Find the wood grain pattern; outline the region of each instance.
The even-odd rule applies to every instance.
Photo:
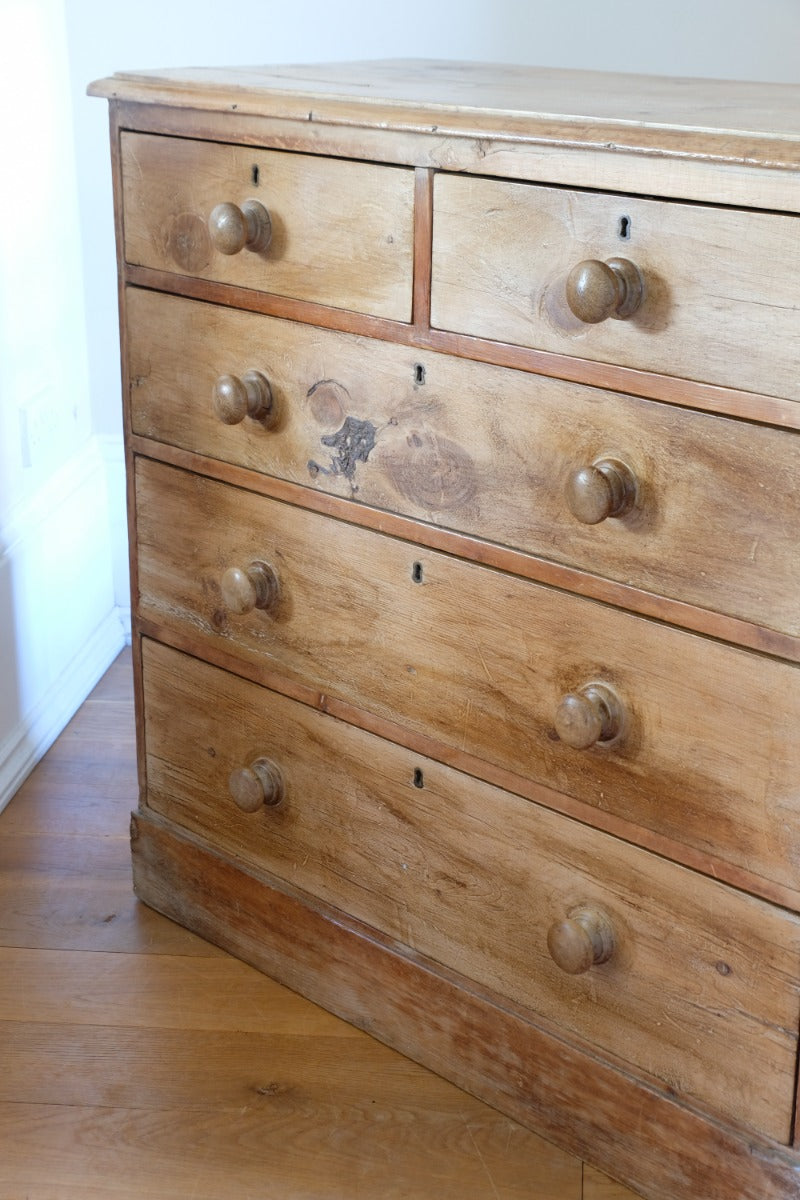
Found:
[[[130,811],[137,801],[135,734],[132,708],[130,652],[125,652],[107,673],[24,784],[0,822],[0,943],[4,946],[40,950],[199,955],[217,955],[221,952],[137,903],[132,891],[129,840]]]
[[[778,884],[706,851],[695,848],[682,841],[657,832],[618,815],[480,758],[456,746],[449,746],[435,738],[419,732],[281,675],[258,662],[249,662],[227,651],[226,647],[208,644],[203,656],[209,663],[341,720],[458,770],[627,841],[783,907],[796,911],[800,905],[800,891],[795,887]],[[156,622],[140,619],[138,628],[139,636],[152,639],[191,655],[196,654],[196,643],[193,637]]]
[[[759,159],[753,144],[780,145],[784,163],[796,163],[796,88],[790,84],[682,80],[680,88],[670,78],[485,63],[407,59],[279,67],[203,68],[121,72],[90,87],[90,94],[131,101],[201,107],[209,111],[238,111],[336,123],[342,120],[375,126],[416,127],[437,132],[518,133],[535,139],[560,126],[561,139],[607,146],[620,137],[624,144],[646,147],[672,142],[686,154],[699,150],[704,156],[720,155],[724,147],[731,155],[740,139],[746,139],[750,159]],[[372,101],[368,108],[362,103],[366,92]]]
[[[699,1113],[641,1085],[587,1053],[523,1019],[510,1003],[498,1009],[485,995],[464,988],[441,968],[430,972],[423,963],[403,958],[368,929],[311,906],[226,862],[157,818],[140,815],[134,845],[135,876],[140,893],[158,909],[192,925],[248,961],[279,974],[297,988],[415,1058],[419,1058],[568,1147],[591,1146],[595,1165],[608,1167],[651,1200],[675,1200],[676,1194],[719,1200],[786,1200],[797,1193],[800,1176],[797,1157],[749,1133],[705,1120]],[[384,1000],[380,1012],[373,1005],[376,987]]]
[[[148,641],[144,645],[149,807],[199,835],[228,857],[268,871],[419,952],[648,1073],[681,1098],[694,1097],[783,1141],[789,1139],[799,1005],[793,967],[800,948],[800,925],[794,918],[481,783]],[[595,905],[609,914],[617,945],[610,961],[579,979],[566,977],[549,957],[546,933],[577,904]],[[261,753],[279,764],[287,797],[280,809],[244,814],[234,805],[228,792],[228,775]],[[756,1076],[762,1081],[756,1096],[750,1084]]]
[[[0,1021],[17,1021],[23,1013],[27,1021],[52,1025],[67,1015],[71,1024],[79,1026],[113,1026],[119,1023],[119,996],[128,998],[124,1025],[139,1028],[159,1027],[203,1030],[208,1017],[207,988],[215,994],[215,1027],[219,1030],[277,1034],[297,1020],[290,997],[268,976],[254,976],[250,968],[238,960],[231,962],[224,956],[207,957],[200,972],[194,956],[159,954],[141,956],[115,952],[93,952],[89,972],[79,952],[0,947]],[[313,1030],[331,1032],[333,1018],[308,1006],[307,1018]],[[355,1032],[337,1024],[338,1036],[351,1037]],[[58,989],[50,984],[58,978]]]
[[[136,953],[179,953],[208,955],[209,947],[198,939],[187,939],[178,928],[157,920],[151,910],[136,903],[132,892],[127,813],[122,811],[115,836],[92,833],[92,812],[88,801],[82,800],[79,789],[60,788],[59,781],[50,773],[44,786],[37,778],[26,791],[25,807],[30,807],[29,819],[38,826],[48,823],[48,815],[36,802],[36,793],[43,785],[50,795],[57,794],[62,804],[71,798],[73,814],[79,822],[84,803],[87,815],[84,828],[71,833],[13,833],[13,822],[0,826],[0,906],[3,944],[8,947]],[[83,769],[84,779],[91,767]]]
[[[465,1097],[465,1111],[451,1116],[363,1101],[360,1106],[348,1106],[321,1083],[304,1093],[299,1084],[289,1096],[251,1096],[235,1110],[203,1112],[185,1108],[68,1107],[42,1104],[0,1105],[0,1129],[14,1156],[2,1175],[32,1200],[188,1200],[229,1200],[263,1197],[266,1179],[273,1195],[292,1200],[369,1200],[378,1195],[397,1200],[409,1195],[432,1200],[484,1200],[487,1193],[503,1200],[579,1200],[580,1163],[549,1147],[537,1154],[539,1139],[486,1108],[477,1119],[470,1110],[478,1104]],[[525,1163],[525,1148],[534,1151]]]
[[[148,135],[122,133],[121,146],[125,215],[125,257],[131,263],[256,288],[402,321],[411,319],[414,175],[411,170],[234,147],[187,141],[167,142]],[[213,250],[206,225],[212,209],[223,200],[239,204],[254,196],[265,204],[272,217],[273,235],[268,249],[259,253],[247,250],[229,257]],[[353,195],[358,197],[358,209],[353,210]]]
[[[188,637],[198,651],[215,646],[277,675],[280,690],[293,681],[461,749],[765,876],[792,886],[796,853],[792,820],[800,748],[794,735],[800,716],[800,676],[793,666],[761,658],[574,597],[221,485],[141,458],[137,461],[140,615]],[[628,713],[628,734],[617,747],[577,751],[557,741],[553,721],[561,696],[594,679],[612,684]],[[277,614],[230,615],[222,603],[219,580],[230,565],[245,566],[256,559],[277,569],[283,598]]]
[[[566,590],[723,640],[793,662],[800,662],[800,639],[772,630],[610,580],[537,556],[530,555],[480,539],[382,510],[364,506],[355,507],[351,500],[316,491],[275,476],[269,476],[133,434],[128,440],[132,455],[164,462],[258,494],[369,528],[389,535]]]
[[[240,1200],[244,1195],[262,1196],[265,1178],[288,1200],[314,1195],[329,1200],[371,1200],[377,1195],[483,1200],[487,1192],[503,1200],[581,1200],[581,1162],[428,1072],[225,955],[222,951],[135,900],[131,891],[128,810],[136,795],[136,763],[120,748],[134,737],[130,652],[125,652],[0,818],[1,944],[7,950],[0,979],[5,1014],[0,1026],[0,1193],[40,1200]],[[228,981],[219,963],[228,963],[238,1008],[228,1001]],[[55,767],[68,759],[76,774],[67,780]],[[182,987],[188,986],[188,1024],[183,1021]],[[114,775],[118,799],[108,793],[107,780]]]
[[[434,327],[567,353],[754,391],[770,390],[776,395],[800,400],[800,388],[791,349],[796,332],[800,259],[795,217],[712,208],[439,174],[435,180],[431,318]],[[635,262],[644,277],[645,300],[629,320],[587,325],[571,313],[566,302],[566,277],[581,260],[622,256]],[[622,221],[627,221],[625,238],[620,235]]]
[[[535,376],[136,289],[128,289],[127,308],[132,425],[135,433],[319,490],[477,536],[677,599],[800,636],[800,560],[793,531],[800,522],[800,437]],[[602,455],[623,460],[637,477],[637,501],[627,517],[587,528],[574,518],[565,495],[570,476]],[[210,403],[215,379],[256,369],[268,377],[280,416],[269,428],[255,419],[225,426]],[[343,461],[338,445],[355,423],[369,432],[370,443],[354,460]]]
[[[414,326],[424,335],[430,327],[430,285],[433,209],[433,171],[423,168],[417,168],[415,172],[414,279],[413,320]]]
[[[583,1173],[583,1200],[636,1200],[635,1195],[622,1185],[609,1178],[593,1168],[585,1165]]]
[[[593,187],[636,194],[668,196],[726,205],[753,205],[765,210],[797,212],[796,187],[792,168],[783,163],[785,147],[778,143],[762,142],[763,159],[743,159],[731,142],[721,146],[723,154],[687,153],[686,131],[664,131],[674,152],[648,153],[625,138],[613,143],[591,144],[591,126],[579,131],[554,118],[543,121],[535,135],[532,122],[514,138],[496,128],[483,136],[467,128],[444,138],[435,130],[415,131],[392,123],[390,116],[382,130],[351,121],[346,124],[306,118],[276,117],[266,103],[258,115],[235,109],[203,111],[171,105],[153,92],[144,103],[112,99],[110,107],[115,124],[122,128],[295,151],[453,171],[582,187],[591,178]],[[595,129],[600,137],[608,131]]]
[[[127,265],[123,276],[133,285],[176,294],[336,330],[458,356],[470,361],[490,363],[535,374],[614,390],[667,403],[729,415],[789,429],[800,429],[800,409],[794,401],[675,377],[668,377],[607,362],[600,362],[433,329],[425,329],[317,304],[189,277],[177,277],[165,271]]]

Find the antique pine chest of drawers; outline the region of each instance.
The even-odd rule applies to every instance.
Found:
[[[110,99],[121,305],[141,798],[131,829],[139,897],[657,1200],[786,1200],[800,1195],[796,1100],[800,981],[800,89],[453,64],[389,62],[318,67],[120,74],[90,89]]]

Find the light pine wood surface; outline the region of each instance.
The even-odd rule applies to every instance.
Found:
[[[403,59],[352,63],[225,68],[194,68],[120,72],[89,87],[91,95],[188,105],[200,90],[207,107],[231,112],[231,89],[242,89],[233,108],[320,120],[327,114],[377,124],[385,120],[387,108],[410,125],[412,113],[419,113],[425,129],[434,121],[482,133],[521,125],[527,131],[543,125],[618,126],[628,129],[629,141],[665,136],[664,125],[674,125],[684,138],[693,131],[702,134],[704,148],[712,140],[728,141],[760,134],[792,143],[797,141],[796,91],[787,84],[694,80],[684,80],[679,87],[671,78],[555,69],[539,69],[503,64]],[[367,112],[363,101],[364,88],[369,88],[371,103]]]
[[[435,179],[431,319],[434,328],[516,343],[721,385],[774,393],[797,401],[800,393],[788,343],[793,313],[797,254],[795,217],[542,187],[514,182],[440,174]],[[582,320],[568,307],[566,282],[572,269],[584,260],[613,260],[619,257],[635,264],[641,274],[644,297],[628,319]]]
[[[0,1200],[178,1200],[266,1200],[374,1200],[392,1197],[483,1200],[636,1200],[630,1192],[440,1079],[136,902],[130,884],[128,818],[137,798],[130,654],[122,655],[0,818]]]
[[[143,134],[125,133],[121,140],[125,213],[125,253],[127,262],[266,291],[407,322],[411,317],[414,172],[407,169],[189,141],[174,141]],[[241,206],[254,199],[265,205],[271,217],[271,238],[266,249],[223,253],[214,247],[207,228],[210,215],[221,202]],[[339,214],[348,212],[354,195],[359,196],[359,221],[342,221]]]
[[[663,595],[739,617],[800,637],[800,564],[794,532],[800,520],[800,492],[792,483],[800,474],[800,440],[781,431],[494,366],[138,288],[129,288],[126,295],[132,428],[138,435],[347,499],[356,494],[362,504],[482,538]],[[610,457],[624,462],[636,478],[635,501],[624,519],[582,524],[566,502],[567,481],[598,458]],[[255,369],[268,377],[278,417],[272,425],[246,417],[228,425],[219,418],[211,401],[215,381],[234,375],[239,380]],[[358,460],[344,462],[340,445],[349,421],[375,442]],[[776,511],[786,518],[775,528]]]
[[[798,891],[790,823],[799,755],[790,734],[800,719],[794,558],[771,536],[791,483],[800,396],[784,347],[794,292],[797,150],[796,92],[714,87],[694,116],[665,102],[663,81],[637,81],[634,101],[608,112],[589,76],[577,102],[556,104],[578,79],[539,73],[499,89],[497,70],[424,65],[316,70],[287,89],[266,72],[123,76],[91,86],[111,103],[133,588],[139,776],[148,804],[131,821],[135,888],[153,908],[238,956],[229,981],[225,956],[155,955],[94,951],[91,983],[63,968],[61,948],[42,946],[43,958],[2,963],[34,1039],[69,1007],[74,1028],[47,1077],[70,1081],[76,1105],[131,1112],[146,1131],[113,1141],[169,1154],[177,1193],[311,1196],[526,1195],[606,1189],[572,1158],[530,1171],[482,1108],[432,1081],[346,1027],[305,1028],[301,1065],[274,977],[655,1200],[784,1200],[798,1193],[796,1099]],[[206,379],[185,377],[177,319],[137,321],[134,299],[158,291],[168,312],[217,308],[248,319],[189,339],[248,361],[189,355]],[[537,488],[558,496],[568,533],[543,510],[538,529],[524,515]],[[260,420],[265,446],[287,470],[242,452],[241,433]],[[379,386],[391,351],[405,375],[397,400]],[[12,1071],[38,1105],[23,1039]],[[266,323],[304,327],[308,340],[262,338]],[[98,1064],[128,1047],[112,1082],[93,1083]],[[202,394],[224,430],[186,415]],[[356,398],[360,380],[387,400],[385,413]],[[755,422],[788,427],[767,431],[777,454],[748,433]],[[533,243],[534,287],[514,251]],[[469,431],[441,425],[442,396]],[[287,431],[314,445],[275,454]],[[497,402],[485,382],[515,374]],[[780,111],[761,128],[767,100]],[[216,1019],[203,1006],[218,991]]]
[[[89,94],[121,102],[125,118],[140,128],[143,119],[160,132],[264,145],[266,140],[286,147],[374,160],[401,161],[499,176],[598,187],[649,195],[681,194],[689,198],[726,204],[748,204],[795,212],[798,151],[796,91],[792,85],[693,81],[592,72],[552,71],[503,65],[396,61],[306,67],[201,69],[124,73],[90,84]]]
[[[681,1092],[788,1142],[790,1138],[798,1013],[794,976],[800,941],[795,917],[535,805],[147,639],[143,644],[149,807],[217,848],[225,858],[260,868],[524,1007]],[[577,978],[556,966],[547,933],[583,904],[607,914],[612,932],[611,962]],[[258,758],[270,761],[283,780],[284,804],[241,812],[229,793],[228,778]],[[748,1079],[762,1076],[758,1097],[750,1093]],[[757,1040],[750,1035],[755,1024],[764,1030]]]
[[[796,668],[607,608],[409,544],[142,458],[136,464],[140,615],[161,636],[189,639],[189,649],[210,659],[227,651],[241,673],[310,701],[321,692],[330,712],[350,705],[347,720],[364,723],[358,709],[399,727],[406,745],[414,734],[436,739],[434,758],[468,752],[475,773],[486,777],[488,763],[673,839],[677,858],[683,844],[716,859],[711,873],[736,884],[740,868],[796,890],[795,847],[782,815],[794,809],[800,749],[793,732],[800,723],[800,693]],[[630,723],[618,744],[583,752],[549,736],[561,698],[595,678],[605,680],[619,694]],[[223,601],[220,579],[230,567],[245,570],[255,561],[272,565],[280,578],[281,600],[274,612],[232,613]],[[722,797],[729,821],[718,819]]]

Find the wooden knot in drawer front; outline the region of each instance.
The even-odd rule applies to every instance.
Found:
[[[194,274],[203,271],[211,260],[212,247],[206,223],[200,216],[191,212],[181,212],[174,215],[162,231],[164,255],[187,273]]]
[[[401,497],[427,513],[457,513],[477,519],[481,483],[478,468],[467,450],[427,424],[423,409],[395,412],[379,424],[352,414],[357,403],[346,385],[337,379],[327,378],[316,382],[306,393],[307,409],[313,421],[328,431],[318,437],[320,445],[330,452],[325,463],[323,457],[307,460],[309,476],[315,480],[321,476],[346,478],[355,493],[359,488],[357,477],[360,465],[370,460],[380,486],[387,481]],[[416,362],[412,374],[415,389],[425,385],[425,366]]]

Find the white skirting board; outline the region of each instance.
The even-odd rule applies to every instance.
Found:
[[[118,507],[116,492],[124,491],[121,440],[91,438],[37,490],[18,505],[0,529],[0,806],[2,810],[130,638],[130,609],[126,598],[114,594],[118,563],[125,561],[124,529],[121,536],[113,515]]]
[[[124,646],[125,640],[122,622],[117,611],[113,610],[56,681],[16,729],[11,731],[0,746],[0,812],[4,808],[61,732]]]

